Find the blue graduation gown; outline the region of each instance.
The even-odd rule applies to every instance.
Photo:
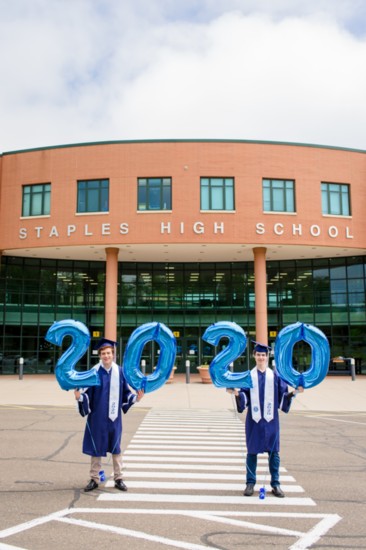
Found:
[[[278,375],[274,370],[274,412],[273,419],[268,422],[263,418],[264,398],[265,382],[266,374],[258,371],[259,398],[262,417],[258,423],[253,420],[251,408],[251,395],[249,389],[240,389],[239,394],[236,398],[237,408],[240,413],[247,409],[246,422],[246,438],[247,452],[250,454],[255,454],[267,452],[279,451],[280,445],[280,427],[278,410],[288,413],[290,409],[293,394],[288,392],[288,386]]]
[[[122,423],[122,410],[125,414],[136,400],[136,395],[130,389],[123,374],[123,369],[119,367],[119,375],[120,385],[118,414],[117,418],[113,421],[109,418],[109,399],[111,375],[111,370],[109,373],[100,365],[98,372],[100,380],[100,386],[89,387],[83,394],[83,401],[78,403],[79,411],[82,416],[87,416],[87,420],[83,442],[83,453],[92,456],[106,456],[107,452],[118,455],[121,451]]]

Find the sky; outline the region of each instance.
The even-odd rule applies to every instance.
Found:
[[[25,149],[79,143],[130,140],[193,139],[253,140],[304,143],[366,150],[366,1],[358,0],[13,0],[0,0],[0,44],[1,48],[0,105],[0,153]]]

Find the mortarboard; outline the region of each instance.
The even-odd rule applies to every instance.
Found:
[[[272,349],[271,347],[265,344],[262,344],[253,340],[252,341],[252,345],[253,343],[254,347],[253,351],[256,352],[264,353],[268,353],[273,350]]]
[[[105,347],[112,347],[113,349],[118,345],[117,342],[105,338],[101,338],[96,344],[94,348],[94,350],[99,350]]]

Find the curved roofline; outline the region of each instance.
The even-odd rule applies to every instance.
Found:
[[[232,143],[255,144],[274,145],[317,148],[324,149],[337,150],[361,153],[366,153],[366,150],[353,148],[326,145],[292,142],[261,140],[220,139],[146,139],[144,140],[115,140],[95,142],[87,142],[68,144],[39,147],[9,151],[1,153],[0,156],[47,150],[102,145],[125,144],[163,143]]]

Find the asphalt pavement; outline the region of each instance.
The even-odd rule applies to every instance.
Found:
[[[239,420],[233,411],[234,399],[222,389],[201,382],[198,375],[192,375],[188,385],[184,375],[175,375],[174,382],[146,395],[124,418],[122,443],[127,493],[119,494],[110,481],[91,493],[84,493],[83,488],[88,480],[89,458],[80,451],[86,421],[77,413],[73,392],[61,390],[54,375],[25,375],[21,379],[16,375],[0,375],[0,550],[48,550],[52,544],[58,550],[68,550],[71,546],[86,550],[91,546],[116,550],[127,545],[130,550],[155,550],[181,548],[188,550],[235,550],[239,548],[271,548],[286,550],[365,548],[366,532],[364,517],[366,502],[363,490],[366,482],[366,376],[329,376],[321,384],[298,395],[293,402],[291,414],[281,416],[281,464],[286,499],[277,499],[269,493],[263,502],[258,497],[258,489],[252,498],[244,498],[245,470],[242,443],[244,414]],[[258,472],[266,480],[266,461],[263,457]],[[111,472],[110,457],[105,457],[103,464],[107,474]]]

